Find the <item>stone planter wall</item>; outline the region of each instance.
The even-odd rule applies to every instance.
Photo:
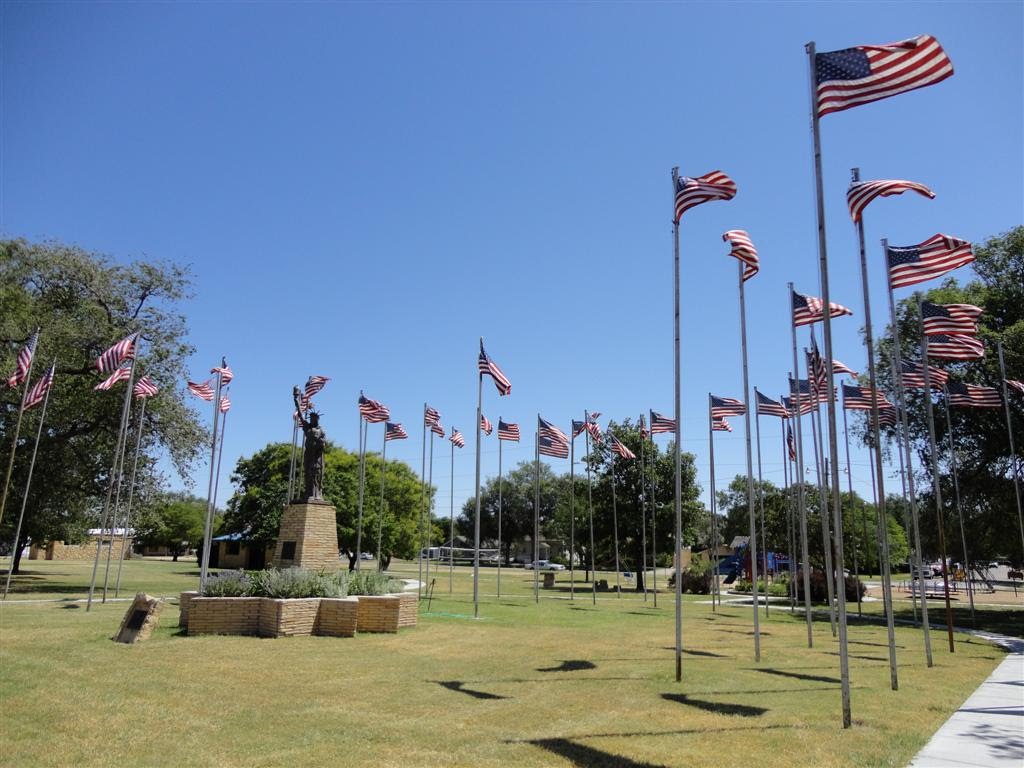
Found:
[[[418,618],[418,606],[419,602],[417,593],[411,592],[405,592],[400,595],[398,622],[398,627],[401,628],[416,626]]]
[[[196,597],[190,599],[188,605],[188,630],[191,635],[210,634],[259,635],[261,608],[264,598],[250,597]]]
[[[321,598],[286,599],[260,598],[261,602],[260,609],[259,634],[264,637],[307,636],[313,635],[321,602]]]
[[[343,598],[324,598],[320,600],[319,611],[314,631],[315,635],[339,637],[352,637],[356,635],[359,598],[354,596]]]
[[[189,607],[191,599],[199,596],[199,591],[189,591],[180,593],[179,600],[179,627],[188,629],[188,621]]]
[[[358,609],[357,630],[361,632],[382,633],[394,633],[398,631],[401,602],[401,595],[384,595],[380,596],[358,596]]]

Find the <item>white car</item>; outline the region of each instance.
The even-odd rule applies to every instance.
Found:
[[[539,560],[524,565],[524,569],[531,570],[535,569],[543,571],[565,571],[565,566],[561,564],[552,562],[548,560]]]

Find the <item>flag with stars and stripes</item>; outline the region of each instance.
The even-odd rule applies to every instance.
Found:
[[[839,360],[833,359],[832,362],[832,367],[834,375],[846,374],[855,379],[857,378],[858,374]]]
[[[465,440],[461,433],[458,429],[453,427],[450,435],[449,440],[456,448],[463,448],[465,445]]]
[[[1006,384],[1012,388],[1017,390],[1020,394],[1024,395],[1024,382],[1019,381],[1017,380],[1005,379]]]
[[[776,416],[785,419],[789,417],[789,412],[781,403],[769,398],[755,388],[755,396],[756,414],[761,415]]]
[[[969,407],[1001,407],[1003,403],[998,389],[992,387],[969,384],[958,382],[949,382],[947,386],[948,400],[950,406]]]
[[[717,418],[713,418],[712,423],[712,431],[718,431],[733,432],[732,427],[724,417]]]
[[[562,442],[568,445],[570,439],[562,430],[552,423],[547,421],[538,416],[538,429],[539,433],[547,435],[558,441]]]
[[[572,438],[574,439],[583,433],[586,429],[586,422],[582,420],[572,420],[571,425]]]
[[[133,393],[136,399],[142,399],[156,395],[159,391],[157,386],[149,376],[142,376],[135,384],[133,388]]]
[[[883,427],[895,428],[898,420],[898,413],[896,408],[893,404],[884,408],[880,408],[879,413],[879,425]]]
[[[47,372],[43,375],[29,391],[25,399],[24,410],[27,410],[42,402],[52,386],[55,373],[55,365],[51,365]]]
[[[932,35],[920,35],[910,39],[883,45],[867,45],[816,54],[814,63],[816,91],[817,117],[844,110],[938,83],[953,74],[953,65],[938,41]]]
[[[385,422],[385,441],[397,440],[402,439],[407,439],[408,435],[401,423]]]
[[[907,361],[901,361],[902,384],[906,388],[921,388],[925,387],[924,370],[920,364]],[[945,370],[929,365],[928,370],[932,389],[941,389],[947,382],[949,375]]]
[[[424,412],[424,425],[429,426],[440,425],[440,413],[435,409],[429,406],[426,406]]]
[[[358,403],[359,411],[362,417],[369,423],[375,423],[386,422],[390,415],[388,407],[377,401],[367,398],[360,392]]]
[[[802,295],[794,291],[792,295],[793,323],[797,327],[818,322],[824,319],[823,303],[821,299],[811,296]],[[854,314],[851,310],[834,302],[830,302],[830,318]]]
[[[735,182],[721,171],[713,171],[702,176],[694,178],[681,176],[676,179],[675,190],[675,222],[678,223],[683,213],[695,206],[714,200],[730,200],[735,196],[737,189]]]
[[[821,356],[816,343],[816,339],[812,333],[811,340],[811,348],[807,353],[807,365],[809,373],[811,388],[811,393],[816,396],[825,395],[825,402],[827,402],[828,380],[828,374],[826,362]]]
[[[481,422],[480,426],[485,435],[489,436],[492,434],[493,428],[492,424],[485,415],[481,414]]]
[[[787,424],[786,431],[786,437],[787,451],[790,461],[796,461],[797,455],[796,447],[793,430],[789,424]]]
[[[908,191],[913,191],[934,200],[935,195],[927,186],[915,182],[903,180],[874,180],[872,181],[852,182],[847,193],[847,200],[851,216],[855,224],[860,221],[865,207],[877,197],[886,197],[899,194]]]
[[[201,383],[196,383],[191,381],[187,381],[187,388],[190,393],[206,401],[213,401],[215,393],[209,379],[205,382]]]
[[[842,384],[843,406],[845,410],[871,410],[872,406],[872,392],[870,387],[853,385]],[[883,392],[877,392],[878,403],[880,409],[890,407],[894,406],[885,396]]]
[[[711,398],[711,414],[713,418],[719,418],[734,415],[743,415],[746,411],[746,407],[742,401],[732,398],[724,398],[712,395]]]
[[[109,373],[118,367],[126,360],[134,359],[135,353],[135,345],[139,334],[136,332],[119,341],[102,353],[96,360],[96,367],[102,373]]]
[[[978,331],[978,319],[984,312],[983,308],[968,304],[951,304],[941,305],[923,300],[921,307],[923,330],[926,335],[947,334],[959,334],[976,335]]]
[[[611,450],[624,459],[636,459],[636,454],[633,452],[626,446],[613,434],[608,431],[608,444]]]
[[[649,434],[646,424],[645,418],[643,414],[640,414],[638,421],[638,428],[640,433],[641,439],[646,439]]]
[[[132,360],[127,360],[115,369],[109,377],[94,387],[95,390],[104,391],[110,390],[117,382],[128,380],[131,376]]]
[[[499,418],[497,432],[499,440],[503,440],[520,442],[520,430],[518,424],[514,423],[507,423]]]
[[[970,360],[983,358],[985,354],[984,343],[976,337],[960,334],[927,335],[928,356],[946,360]]]
[[[20,385],[26,379],[38,342],[40,330],[37,328],[32,334],[27,342],[19,352],[16,361],[16,367],[13,373],[7,380],[7,384],[9,388],[14,388]]]
[[[310,398],[322,390],[331,379],[328,377],[316,375],[317,376],[309,376],[304,387],[304,394],[306,398]]]
[[[757,252],[747,232],[743,230],[730,230],[723,234],[723,240],[729,243],[731,247],[730,255],[736,258],[744,264],[742,278],[744,282],[754,276],[759,270],[759,261]]]
[[[221,378],[221,385],[223,386],[229,384],[233,379],[233,372],[227,364],[225,360],[222,359],[222,366],[211,368],[210,373],[215,375],[219,374]]]
[[[801,393],[800,402],[800,415],[806,415],[814,412],[818,404],[812,401],[809,394]],[[782,401],[787,410],[792,414],[796,411],[796,397],[783,397]]]
[[[488,375],[492,378],[499,393],[502,396],[508,395],[511,391],[512,387],[510,382],[495,362],[485,352],[482,340],[481,339],[478,363],[478,369],[480,373]]]
[[[569,447],[567,443],[564,443],[548,435],[538,433],[537,439],[538,441],[538,452],[543,455],[555,458],[568,458],[569,454]]]
[[[445,431],[440,422],[430,425],[430,430],[432,434],[437,436],[443,439],[445,436]]]
[[[937,234],[920,244],[900,247],[888,245],[886,252],[889,280],[892,288],[907,287],[939,277],[953,270],[971,263],[975,260],[971,242],[941,234]]]
[[[676,428],[676,423],[674,419],[671,419],[657,412],[650,410],[650,430],[652,435],[666,433],[674,433]]]
[[[220,412],[226,414],[231,408],[232,404],[227,391],[222,391],[219,403],[219,408]]]

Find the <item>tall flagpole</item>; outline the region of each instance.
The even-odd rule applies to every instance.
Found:
[[[433,455],[434,441],[434,433],[431,429],[430,438],[430,445],[428,471],[428,489],[426,531],[426,559],[424,575],[424,593],[429,595],[430,573],[430,563],[431,559],[430,554],[432,539],[432,514],[434,506],[434,497],[428,492],[433,489],[432,480]],[[438,555],[438,565],[440,565],[440,549]]]
[[[127,544],[127,534],[130,523],[133,499],[136,481],[138,463],[140,454],[142,434],[147,400],[148,396],[142,398],[140,410],[137,423],[136,448],[129,485],[129,492],[125,516],[116,578],[114,596],[118,598],[124,555],[124,551]],[[218,460],[218,474],[219,472],[219,458]]]
[[[130,425],[130,402],[129,404],[129,421],[125,427],[125,432],[118,461],[117,478],[110,524],[111,532],[111,542],[106,554],[102,595],[101,602],[105,604],[107,597],[110,569],[114,541],[116,537],[117,524],[121,501],[121,493],[124,483],[125,465],[128,448],[128,429]],[[122,524],[122,531],[126,536],[126,527]],[[122,539],[122,549],[124,544],[124,539]]]
[[[872,467],[877,483],[876,511],[877,515],[877,533],[880,577],[882,581],[883,605],[886,617],[892,690],[898,690],[898,677],[896,660],[894,618],[892,599],[892,583],[887,524],[886,502],[883,477],[884,473],[881,449],[880,403],[878,397],[878,390],[866,251],[863,218],[859,216],[857,226],[864,312],[865,343],[868,363],[868,383],[871,393],[869,437],[873,436],[875,447]],[[853,182],[860,181],[859,168],[851,169]],[[858,611],[860,606],[858,589]]]
[[[427,518],[427,495],[426,466],[427,404],[425,401],[423,408],[422,431],[421,464],[421,500],[419,536],[418,579],[420,586],[418,590],[418,595],[422,596],[422,586],[424,582],[424,556],[429,557],[429,543],[424,544],[425,538],[425,518]]]
[[[502,453],[502,445],[503,441],[499,433],[498,440],[498,517],[497,523],[498,539],[497,580],[497,596],[500,600],[501,594],[501,571],[502,549]],[[501,416],[499,416],[499,426],[501,422]]]
[[[795,437],[797,451],[796,468],[797,503],[799,518],[803,567],[803,581],[804,601],[808,648],[813,648],[813,622],[810,593],[810,568],[807,523],[807,513],[804,494],[805,486],[803,456],[802,421],[802,410],[799,379],[796,326],[793,320],[793,308],[794,292],[793,283],[788,283],[788,312],[790,321],[792,344],[793,376],[790,395],[795,405],[794,417],[796,422]]]
[[[682,676],[682,601],[681,574],[682,552],[682,522],[681,499],[682,494],[681,445],[681,365],[680,338],[680,270],[679,233],[679,220],[675,213],[673,204],[674,276],[674,390],[675,424],[674,469],[675,555],[674,559],[675,575],[675,680],[680,683]],[[678,167],[674,167],[671,171],[673,194],[677,186]]]
[[[534,591],[535,603],[539,603],[539,570],[538,566],[539,556],[539,517],[540,495],[539,490],[540,486],[539,431],[540,414],[537,413],[537,426],[535,430],[535,482],[533,548],[533,560],[532,567],[534,579]]]
[[[454,441],[450,440],[451,446],[450,475],[450,500],[449,561],[449,593],[453,592],[454,552],[454,455],[455,445]],[[454,435],[454,428],[452,428],[452,435]]]
[[[651,508],[652,512],[651,517],[651,540],[653,605],[657,609],[657,549],[656,526],[657,507],[656,484],[655,446],[652,432],[651,437],[652,447],[650,463],[651,463],[650,488]]]
[[[843,534],[836,427],[837,422],[834,395],[833,347],[832,342],[829,282],[823,194],[822,166],[816,84],[815,43],[810,41],[806,48],[809,59],[811,111],[813,142],[820,279],[823,307],[823,329],[828,382],[826,389],[828,397],[827,409],[829,430],[829,454],[832,479],[832,505],[836,572],[842,576],[844,569]],[[852,725],[846,616],[845,583],[842,591],[838,594],[841,695],[844,729]]]
[[[104,530],[107,526],[110,507],[114,486],[118,479],[120,455],[125,437],[127,422],[134,377],[134,370],[136,360],[133,356],[129,378],[122,407],[122,411],[113,463],[108,483],[107,495],[102,515],[87,601],[86,611],[90,612],[93,599]],[[113,532],[111,532],[111,547],[113,539]]]
[[[596,607],[596,565],[592,494],[592,480],[591,467],[589,459],[590,455],[590,433],[588,429],[585,429],[585,441],[587,456],[586,467],[588,487],[588,505],[589,527],[590,549],[590,566],[592,590],[592,602]],[[589,415],[585,409],[584,414],[584,425],[588,424],[589,420]]]
[[[960,494],[956,458],[953,437],[953,426],[950,408],[948,391],[943,385],[943,392],[947,425],[947,436],[950,455],[951,469],[953,477],[955,500],[963,551],[963,564],[965,576],[965,586],[968,594],[972,623],[975,623],[975,616],[974,595],[971,580],[971,565],[968,552],[964,524],[964,517]]]
[[[615,553],[616,585],[617,598],[621,598],[620,568],[619,551],[619,541],[617,521],[616,487],[615,474],[615,453],[613,449],[611,452],[611,470],[613,510],[613,526]]]
[[[758,555],[754,490],[750,405],[745,312],[745,299],[743,273],[744,263],[737,261],[738,276],[742,362],[743,391],[745,430],[745,441],[747,472],[747,497],[750,539],[749,548],[751,560],[752,603],[754,635],[754,660],[759,662],[761,657],[760,648],[758,568],[757,559]]]
[[[385,423],[382,453],[380,495],[380,500],[377,525],[377,549],[376,553],[377,565],[377,569],[382,571],[382,545],[383,521],[385,506],[386,455],[387,442],[387,424]]]
[[[895,452],[898,458],[898,468],[901,484],[902,497],[909,500],[902,445],[899,438],[899,431],[897,423],[896,437],[895,444]],[[914,625],[919,627],[917,592],[912,589],[911,594]],[[912,525],[909,512],[905,507],[903,515],[903,522],[905,530],[912,531]],[[911,566],[915,563],[912,550],[911,554],[908,558],[908,562]],[[895,372],[893,375],[895,382]]]
[[[769,616],[768,583],[768,570],[766,540],[764,508],[764,495],[762,473],[761,444],[759,422],[759,412],[755,410],[755,430],[757,446],[757,462],[758,482],[757,493],[759,509],[761,537],[761,549],[764,579],[766,583],[765,588],[765,616]],[[757,391],[756,385],[754,388],[755,396],[754,400],[756,410]]]
[[[1003,353],[1002,342],[997,340],[997,347],[1000,369],[1001,383],[1006,419],[1014,480],[1018,518],[1021,536],[1022,558],[1024,560],[1024,512],[1022,512],[1022,502],[1020,469],[1015,447],[1011,416],[1010,404],[1006,382],[1007,378]]]
[[[848,424],[848,420],[844,396],[844,402],[842,411],[843,417],[843,431],[845,447],[846,467],[846,472],[848,479],[848,491],[850,498],[850,510],[854,511],[854,495],[852,479],[852,466],[850,456]],[[854,539],[853,553],[854,575],[855,581],[858,586],[856,590],[856,598],[858,617],[862,616],[862,602],[859,585],[860,579],[858,565],[856,531],[856,518],[854,517],[853,523]],[[867,547],[865,541],[865,552]]]
[[[713,418],[711,412],[711,393],[708,392],[708,426],[709,448],[710,492],[711,529],[713,571],[713,576],[711,584],[712,610],[716,611],[716,600],[720,606],[719,581],[718,535],[717,528],[717,506],[715,472]]]
[[[641,505],[641,530],[642,572],[644,602],[647,602],[647,557],[646,534],[646,510],[647,506],[645,477],[646,473],[645,454],[645,445],[646,439],[642,413],[639,420],[640,424],[640,483]]]
[[[479,618],[479,576],[480,542],[480,523],[481,509],[480,486],[481,442],[482,416],[482,388],[483,374],[478,372],[478,404],[476,418],[476,459],[475,484],[474,550],[473,590],[474,618]],[[480,343],[482,349],[483,341],[481,336]]]
[[[297,446],[299,426],[296,417],[294,413],[292,418],[293,424],[293,435],[291,449],[289,471],[287,503],[291,503],[294,497],[297,450]]]
[[[575,550],[575,524],[574,501],[574,467],[575,461],[574,456],[575,436],[571,418],[569,431],[570,439],[570,551],[569,563],[570,575],[570,601],[574,601],[574,572]],[[499,466],[500,464],[500,451],[499,453]]]
[[[949,593],[947,551],[944,528],[944,507],[941,488],[941,475],[938,460],[931,387],[928,348],[928,337],[924,332],[920,295],[918,301],[918,318],[921,325],[921,352],[925,391],[925,403],[929,434],[929,442],[931,470],[936,507],[936,520],[942,566],[947,631],[949,650],[952,654],[955,650],[952,612]]]
[[[14,562],[18,548],[20,534],[24,517],[37,455],[38,445],[44,423],[50,392],[53,387],[52,378],[50,384],[45,393],[34,445],[18,520],[15,531],[11,553],[11,563],[8,569],[2,599],[6,599],[9,589],[14,568]],[[28,378],[26,378],[26,391],[28,387]],[[56,359],[54,359],[53,364],[55,368]]]
[[[35,358],[35,353],[38,347],[38,334],[40,329],[36,328],[36,341],[23,382],[23,390],[17,417],[8,465],[6,472],[2,497],[0,497],[0,521],[2,521],[8,495],[11,480],[22,419],[29,390],[29,385]],[[12,553],[12,569],[13,565],[13,551]],[[1020,507],[1018,498],[1018,509]]]
[[[364,423],[362,412],[359,411],[359,476],[358,499],[357,530],[356,555],[356,563],[355,567],[357,571],[361,570],[362,550],[362,537],[364,502],[366,457],[366,443],[368,435],[368,424]]]
[[[836,596],[835,571],[832,556],[832,548],[830,526],[828,515],[828,483],[823,447],[824,437],[820,420],[820,403],[816,402],[810,416],[812,431],[812,443],[815,454],[815,464],[819,490],[820,520],[823,543],[827,595],[829,606],[830,623],[833,637],[837,636],[836,613]],[[807,376],[809,393],[813,390],[811,384],[813,372],[808,361]]]
[[[784,497],[787,514],[787,547],[789,554],[789,574],[790,578],[789,593],[791,614],[795,613],[796,601],[796,566],[797,560],[795,534],[794,512],[790,490],[791,486],[790,477],[791,468],[786,435],[788,424],[784,418],[781,437],[784,483]]]
[[[215,513],[215,501],[213,491],[214,481],[216,473],[215,460],[215,454],[219,432],[220,401],[222,386],[222,373],[218,371],[214,402],[213,434],[211,444],[210,477],[208,485],[208,493],[207,508],[204,531],[203,549],[200,576],[200,595],[204,592],[208,576],[210,552],[212,541],[213,518]],[[226,361],[222,358],[222,367],[226,366]],[[131,380],[129,380],[129,391],[131,388]]]

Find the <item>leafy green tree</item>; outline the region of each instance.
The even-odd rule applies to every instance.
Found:
[[[6,377],[14,368],[15,357],[37,327],[42,328],[33,369],[33,382],[56,360],[56,370],[24,521],[13,564],[17,573],[22,548],[28,541],[77,540],[87,528],[98,526],[106,494],[120,421],[124,383],[105,393],[93,389],[102,378],[95,368],[94,359],[117,340],[140,331],[135,375],[149,375],[162,390],[147,403],[138,478],[140,487],[153,490],[162,483],[154,465],[157,454],[167,455],[181,476],[187,478],[207,438],[196,413],[187,406],[176,383],[186,379],[186,362],[193,349],[187,342],[187,325],[177,305],[189,296],[189,274],[184,267],[152,261],[117,263],[107,256],[56,243],[29,243],[23,240],[0,240],[0,368]],[[9,542],[16,524],[41,409],[27,411],[20,435],[7,507],[0,525],[0,537]],[[0,467],[7,469],[22,389],[0,389]]]
[[[165,547],[171,552],[174,562],[190,548],[199,548],[202,543],[207,505],[205,500],[186,493],[164,494],[146,509],[141,511],[135,529],[135,543],[156,547]]]

